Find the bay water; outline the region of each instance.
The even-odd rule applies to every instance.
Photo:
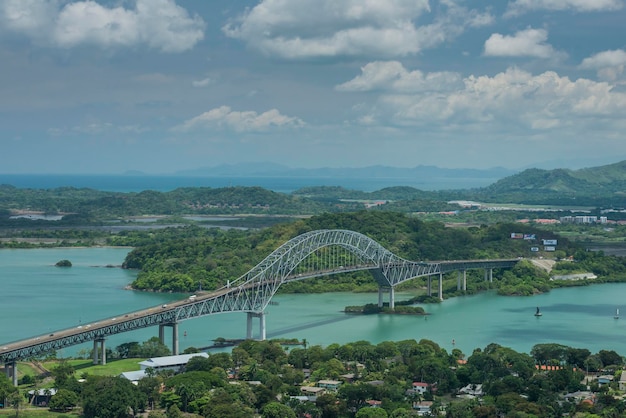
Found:
[[[619,283],[560,289],[530,297],[503,297],[491,292],[477,295],[447,299],[443,303],[423,305],[429,316],[395,315],[348,315],[341,312],[345,306],[377,302],[377,294],[345,293],[276,295],[266,311],[267,338],[305,338],[310,345],[343,344],[363,339],[371,342],[430,339],[449,351],[458,347],[468,356],[476,349],[495,343],[528,353],[538,343],[558,343],[577,348],[587,348],[594,353],[604,349],[626,354],[626,318],[614,319],[617,307],[626,314],[626,284]],[[55,248],[51,249],[0,249],[0,344],[45,334],[85,323],[119,316],[129,312],[185,298],[187,294],[165,294],[125,290],[137,273],[119,268],[130,248]],[[181,322],[179,326],[180,349],[211,346],[216,338],[244,338],[246,333],[246,315],[242,313],[223,313]],[[107,341],[107,347],[114,348],[121,343],[133,341],[143,342],[159,333],[155,327],[112,336]],[[93,344],[89,343],[59,351],[58,356],[74,356],[82,349],[90,349]],[[64,259],[71,260],[71,268],[54,267],[56,262]],[[533,316],[538,305],[544,316]],[[258,321],[254,320],[255,336],[258,336]],[[397,301],[411,295],[397,294]]]

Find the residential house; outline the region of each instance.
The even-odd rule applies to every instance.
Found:
[[[421,416],[428,415],[431,413],[431,409],[433,402],[431,401],[422,401],[420,402],[413,402],[413,408],[417,413],[417,415]]]
[[[332,391],[337,391],[339,387],[342,383],[341,381],[331,380],[321,380],[317,382],[317,387],[327,389],[325,390]]]
[[[623,371],[622,371],[619,382],[619,390],[622,391],[626,391],[626,370],[625,370]]]
[[[459,395],[461,395],[464,397],[468,398],[472,398],[479,397],[484,395],[482,388],[482,384],[468,384],[468,385],[464,387],[459,390]]]
[[[430,386],[430,384],[422,382],[413,382],[412,385],[412,390],[414,394],[423,395],[426,393]]]
[[[315,402],[317,399],[317,397],[326,393],[326,389],[325,388],[309,386],[303,386],[299,388],[301,389],[300,390],[303,395],[307,397],[308,401]]]

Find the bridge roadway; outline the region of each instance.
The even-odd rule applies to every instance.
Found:
[[[107,336],[153,326],[159,326],[159,338],[164,341],[164,327],[172,327],[172,335],[173,353],[178,354],[178,338],[177,325],[179,321],[221,312],[248,312],[248,322],[247,337],[252,338],[251,321],[255,317],[260,319],[261,339],[265,339],[265,328],[263,312],[253,312],[249,307],[251,295],[264,285],[261,281],[243,283],[238,286],[228,286],[209,293],[201,293],[179,301],[123,314],[74,327],[55,331],[51,333],[0,345],[0,359],[7,367],[7,374],[16,377],[11,370],[16,361],[40,355],[44,353],[91,341],[94,341],[93,359],[95,363],[106,363],[105,348],[104,342]],[[443,298],[442,289],[443,274],[458,270],[457,290],[466,290],[466,269],[485,269],[485,280],[492,281],[492,269],[497,268],[510,268],[520,259],[506,259],[504,260],[460,260],[422,263],[434,268],[424,274],[428,281],[428,294],[432,295],[431,276],[439,276],[439,297]],[[299,274],[294,274],[284,277],[281,283],[302,280],[307,278],[360,270],[377,270],[378,266],[371,264],[362,264]],[[394,307],[393,294],[393,286],[385,288],[379,288],[379,306],[383,305],[382,296],[384,291],[390,292],[390,306]]]
[[[105,338],[111,335],[159,325],[159,339],[164,342],[165,327],[172,327],[172,352],[178,354],[178,323],[186,319],[224,312],[247,312],[247,338],[252,338],[252,322],[254,318],[259,318],[260,340],[265,339],[265,321],[264,310],[281,285],[290,281],[357,270],[370,270],[379,287],[378,304],[383,307],[383,294],[388,291],[390,308],[394,308],[394,292],[395,286],[418,277],[427,277],[428,295],[432,295],[431,282],[433,276],[438,276],[438,296],[443,300],[443,274],[457,270],[457,289],[466,290],[466,269],[485,269],[485,280],[491,281],[493,268],[511,268],[520,260],[462,260],[439,262],[413,262],[397,256],[367,236],[351,230],[332,229],[305,232],[284,243],[249,271],[226,286],[213,292],[195,296],[169,304],[137,311],[20,341],[0,345],[0,362],[4,362],[7,375],[17,384],[16,362],[21,359],[36,357],[44,353],[93,340],[93,361],[98,363],[100,353],[102,365],[106,363]],[[352,265],[346,266],[344,257],[330,251],[322,252],[316,257],[308,257],[327,247],[336,247],[353,255]],[[314,261],[313,266],[307,264],[307,260]]]

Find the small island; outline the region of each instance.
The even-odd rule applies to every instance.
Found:
[[[57,267],[72,267],[72,263],[68,260],[66,259],[58,261],[55,265]]]
[[[350,314],[361,314],[365,315],[370,314],[377,314],[381,313],[386,314],[411,315],[428,315],[422,307],[410,306],[402,306],[404,305],[396,306],[393,310],[387,305],[380,307],[376,304],[367,304],[362,306],[347,306],[344,308],[344,312]]]

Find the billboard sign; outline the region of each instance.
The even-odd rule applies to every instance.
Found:
[[[523,239],[526,240],[534,240],[536,239],[536,235],[534,234],[524,234]]]
[[[539,247],[531,247],[530,250],[532,252],[537,252],[539,251]]]
[[[557,240],[555,239],[544,239],[542,240],[544,247],[545,245],[552,246],[556,246],[557,244]]]
[[[553,246],[544,246],[544,251],[548,252],[552,252],[556,250],[557,249]]]
[[[521,233],[511,233],[510,236],[510,238],[515,239],[521,239],[525,236]]]

